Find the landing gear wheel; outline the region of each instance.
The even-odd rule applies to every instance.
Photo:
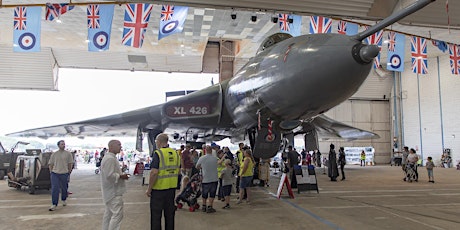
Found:
[[[100,170],[99,169],[95,169],[95,174],[99,174]]]
[[[193,207],[189,207],[189,211],[191,212],[194,212],[195,210],[195,208]]]
[[[178,209],[182,209],[183,205],[182,203],[179,203],[177,206]]]
[[[200,205],[198,203],[194,205],[194,209],[199,209],[200,207]]]

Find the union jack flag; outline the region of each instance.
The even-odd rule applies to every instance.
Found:
[[[459,45],[451,44],[449,44],[450,63],[451,67],[452,74],[459,75],[460,73],[460,49]]]
[[[388,39],[388,50],[392,52],[395,52],[396,42],[396,33],[394,32],[389,32],[388,37],[389,41]]]
[[[92,29],[96,29],[100,28],[100,19],[99,4],[89,4],[87,8],[87,16],[88,28]]]
[[[14,30],[24,30],[26,29],[27,19],[27,12],[26,7],[16,7],[14,11]]]
[[[382,30],[380,31],[379,31],[366,38],[367,45],[368,44],[373,45],[377,45],[381,51],[382,40],[383,34],[383,30]],[[374,68],[379,68],[380,66],[380,52],[379,55],[375,58],[374,59]],[[368,28],[367,26],[366,29]]]
[[[46,3],[46,12],[45,19],[51,21],[52,21],[60,16],[73,9],[74,9],[74,6],[72,6],[67,3],[60,4],[56,4]]]
[[[140,4],[126,4],[126,7],[124,19],[124,26],[122,40],[122,44],[128,46],[139,48],[141,47],[144,38],[144,34],[148,25],[149,18],[152,10],[153,6],[152,4],[144,4],[138,3]]]
[[[345,21],[339,21],[338,24],[338,33],[341,34],[346,34],[346,30],[347,22]]]
[[[332,19],[320,16],[310,16],[310,34],[325,33],[330,33],[331,31]]]
[[[278,18],[279,22],[280,30],[288,32],[290,31],[289,20],[289,14],[279,14]]]
[[[425,38],[423,38],[412,36],[411,40],[411,44],[412,68],[413,73],[422,74],[426,74],[428,73],[427,54],[427,43]]]
[[[161,18],[160,20],[163,21],[167,21],[171,20],[174,12],[174,6],[172,5],[162,5]]]

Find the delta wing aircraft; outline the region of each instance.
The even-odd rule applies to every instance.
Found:
[[[328,118],[322,114],[349,98],[357,91],[368,75],[372,67],[373,59],[379,54],[379,47],[361,42],[366,38],[429,4],[435,0],[421,0],[395,13],[366,30],[354,36],[338,34],[316,34],[293,37],[287,34],[277,33],[267,38],[260,46],[255,56],[230,79],[165,103],[132,111],[114,115],[67,124],[33,129],[8,134],[9,136],[24,137],[36,136],[44,138],[66,136],[122,136],[130,135],[137,136],[137,148],[141,150],[143,135],[147,134],[150,150],[156,149],[154,139],[160,132],[168,133],[175,140],[195,142],[213,141],[231,138],[233,143],[248,137],[256,158],[270,158],[279,151],[283,134],[308,133],[323,136],[331,136],[349,139],[370,138],[377,137],[376,134],[352,127]]]

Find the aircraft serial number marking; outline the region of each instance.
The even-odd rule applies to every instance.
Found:
[[[182,106],[168,106],[166,110],[166,114],[171,117],[178,117],[195,116],[208,115],[210,111],[209,105],[186,105]]]

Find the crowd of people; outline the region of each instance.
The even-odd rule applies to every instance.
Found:
[[[201,210],[206,213],[216,212],[214,201],[216,197],[223,202],[222,209],[230,209],[232,205],[230,199],[233,183],[238,197],[236,204],[241,204],[244,199],[248,205],[251,201],[251,190],[256,162],[249,147],[240,142],[238,152],[233,154],[228,147],[221,147],[216,144],[203,145],[201,151],[189,144],[182,145],[178,151],[169,147],[167,134],[159,134],[155,140],[156,150],[151,154],[149,182],[145,194],[150,200],[151,229],[160,230],[163,217],[165,229],[174,229],[174,219],[178,194],[177,190],[184,191],[187,185],[198,178],[201,192]],[[102,196],[105,207],[102,223],[103,229],[120,229],[123,213],[123,200],[122,196],[126,191],[125,181],[129,179],[130,175],[122,170],[125,159],[133,160],[136,155],[123,154],[121,142],[117,140],[111,140],[108,144],[108,148],[93,154],[77,154],[65,150],[65,142],[62,140],[57,143],[59,150],[53,153],[50,158],[49,165],[51,175],[52,195],[52,205],[48,211],[56,210],[59,200],[59,195],[63,206],[67,206],[68,186],[71,172],[75,168],[76,158],[89,156],[87,162],[94,158],[100,161]],[[341,180],[346,180],[344,168],[346,164],[346,160],[344,148],[340,147],[337,154],[334,144],[331,143],[328,156],[322,156],[319,150],[297,152],[292,146],[288,146],[288,150],[282,156],[286,168],[292,181],[296,165],[314,165],[318,167],[325,165],[328,170],[328,176],[331,181],[337,181],[340,169]],[[405,147],[402,156],[402,167],[404,174],[404,181],[418,181],[418,174],[417,167],[419,158],[415,150]],[[434,183],[433,169],[434,165],[432,158],[428,156],[426,164],[429,181]],[[197,201],[194,205],[193,209],[199,206]]]

